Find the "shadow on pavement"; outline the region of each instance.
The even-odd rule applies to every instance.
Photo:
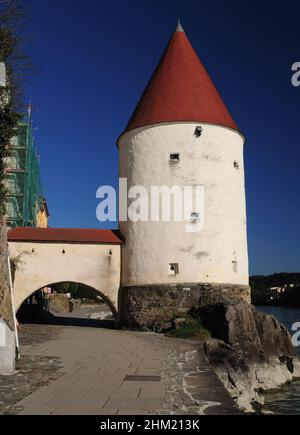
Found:
[[[77,317],[73,314],[67,315],[58,314],[60,315],[55,315],[52,313],[41,309],[36,305],[27,305],[22,311],[18,313],[18,321],[22,324],[33,324],[54,325],[67,326],[84,327],[99,328],[112,329],[116,329],[115,322],[114,320],[98,320],[92,319],[85,317]]]

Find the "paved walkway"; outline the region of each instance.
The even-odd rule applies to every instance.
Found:
[[[42,357],[59,357],[63,368],[61,376],[47,385],[39,389],[15,405],[21,410],[20,415],[53,415],[57,414],[84,415],[184,414],[188,415],[215,414],[237,414],[238,412],[232,400],[208,365],[198,342],[172,339],[161,335],[84,327],[58,326],[62,331],[55,338],[34,345],[26,344],[21,351],[30,356],[38,355]],[[45,328],[37,325],[36,328]]]

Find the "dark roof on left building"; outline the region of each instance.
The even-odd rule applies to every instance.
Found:
[[[82,229],[60,228],[41,228],[19,227],[8,231],[8,241],[23,242],[21,241],[36,242],[72,243],[101,244],[122,244],[121,239],[117,236],[117,231],[96,229]]]

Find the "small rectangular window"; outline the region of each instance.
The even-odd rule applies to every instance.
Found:
[[[238,262],[237,261],[233,261],[232,263],[233,267],[233,272],[236,273],[238,272]]]
[[[191,214],[191,218],[190,218],[192,223],[194,223],[198,222],[200,218],[200,214],[197,212],[192,212]]]
[[[204,129],[200,126],[197,126],[195,131],[194,136],[197,138],[201,137],[203,130]]]
[[[170,154],[169,158],[169,162],[172,163],[178,163],[180,160],[180,154],[178,153],[173,153],[171,154]]]
[[[179,274],[179,267],[178,263],[169,263],[169,274],[170,276],[174,276]]]

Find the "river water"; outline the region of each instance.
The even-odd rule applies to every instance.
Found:
[[[265,395],[265,409],[276,414],[293,415],[300,415],[300,381],[296,381],[289,385],[282,388],[276,392],[270,392]],[[274,315],[280,322],[288,328],[291,334],[293,334],[291,328],[294,323],[300,322],[300,308],[272,307],[256,307],[260,310],[268,314]],[[296,350],[299,356],[300,354],[300,345]]]

